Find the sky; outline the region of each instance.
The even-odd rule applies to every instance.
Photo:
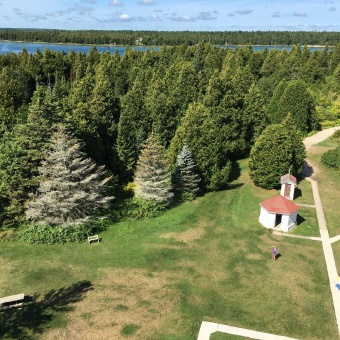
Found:
[[[270,30],[281,31],[340,31],[340,0],[284,0],[280,1],[268,0],[129,0],[0,0],[0,28],[27,28],[81,30],[85,29],[94,30],[142,30],[165,31],[229,31],[242,30],[251,31],[257,30],[266,31]]]

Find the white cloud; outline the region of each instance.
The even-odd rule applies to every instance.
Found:
[[[335,7],[331,7],[327,10],[331,11],[335,11],[338,9]]]
[[[57,10],[59,11],[56,11],[44,14],[47,16],[56,17],[60,17],[67,13],[68,12],[61,10]]]
[[[197,18],[195,19],[202,20],[213,20],[218,18],[216,16],[212,16],[210,12],[201,12]]]
[[[14,8],[13,11],[15,14],[27,21],[32,22],[37,22],[42,20],[46,20],[47,19],[46,16],[41,15],[29,14],[24,12],[18,8]]]
[[[118,16],[119,20],[126,21],[130,21],[132,18],[130,15],[125,13],[125,14],[120,15]]]
[[[155,12],[154,12],[149,16],[147,18],[153,21],[157,21],[158,19],[158,21],[162,21],[162,20],[159,15]]]
[[[241,15],[245,15],[249,14],[253,12],[253,10],[249,9],[242,9],[240,10],[235,10],[234,13]]]
[[[78,3],[75,3],[73,6],[68,9],[70,13],[71,12],[75,12],[79,15],[82,15],[91,14],[94,9],[90,6],[84,6]]]
[[[187,22],[192,22],[196,20],[194,18],[189,16],[184,15],[182,16],[174,16],[170,19],[173,21],[177,21],[178,22],[182,21]]]
[[[279,18],[281,17],[280,13],[278,12],[274,12],[272,15],[272,17]]]
[[[151,5],[155,4],[155,1],[153,0],[142,0],[138,3],[141,5]]]
[[[307,17],[309,16],[305,13],[300,12],[298,13],[294,13],[289,16],[298,17]]]
[[[112,0],[109,2],[109,6],[113,6],[117,7],[124,6],[124,5],[121,1],[117,0]]]

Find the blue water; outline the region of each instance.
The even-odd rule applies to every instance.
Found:
[[[17,55],[24,47],[28,53],[36,53],[37,50],[43,51],[46,48],[53,51],[63,51],[67,54],[71,49],[75,52],[81,52],[88,53],[91,47],[92,46],[86,45],[76,45],[54,44],[36,43],[18,42],[0,41],[0,54],[16,53]],[[113,53],[117,50],[120,55],[122,55],[127,47],[124,46],[95,46],[99,52],[108,52]],[[291,46],[260,46],[257,45],[252,47],[256,51],[262,51],[265,47],[269,50],[274,49],[282,50],[285,49],[290,52]],[[144,51],[150,49],[160,50],[160,47],[135,46],[130,48],[140,51]],[[319,50],[323,50],[323,47],[310,47],[311,51]],[[236,49],[236,46],[228,46],[232,49]]]
[[[92,46],[86,45],[75,45],[57,44],[37,43],[15,42],[4,41],[0,41],[0,54],[16,53],[17,55],[24,47],[28,53],[36,53],[37,50],[44,51],[44,49],[48,49],[54,51],[63,51],[68,54],[72,49],[75,53],[80,52],[88,53]],[[116,49],[121,56],[127,48],[124,46],[96,46],[98,52],[107,52],[114,53]],[[131,48],[140,51],[144,51],[152,47],[141,46],[131,47]],[[159,50],[159,47],[153,47],[153,49]]]

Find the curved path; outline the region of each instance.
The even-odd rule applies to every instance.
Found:
[[[340,235],[339,235],[330,239],[328,231],[320,197],[319,194],[317,181],[314,180],[312,176],[314,172],[312,165],[306,161],[306,165],[301,174],[311,183],[316,212],[320,231],[320,238],[311,238],[322,242],[323,249],[325,258],[329,281],[338,328],[340,336],[340,294],[335,287],[334,281],[338,275],[331,245],[331,243],[340,240]],[[198,336],[198,340],[209,340],[212,333],[221,332],[257,339],[287,340],[292,338],[271,334],[264,333],[251,330],[233,327],[225,325],[202,321]],[[312,136],[305,138],[303,141],[307,151],[314,145],[330,137],[335,131],[340,129],[340,126],[321,131]],[[286,235],[293,237],[293,235],[287,234]],[[285,234],[280,233],[280,235],[285,235]],[[299,237],[297,234],[295,237]]]
[[[319,193],[317,181],[310,175],[314,173],[312,166],[306,162],[306,165],[302,173],[305,177],[311,183],[313,194],[320,233],[327,269],[335,314],[340,336],[340,295],[335,286],[334,282],[338,275],[331,243],[332,243],[340,238],[337,236],[331,239],[329,235],[321,201]],[[335,131],[340,129],[340,126],[321,131],[314,135],[305,139],[304,142],[307,151],[314,145],[330,137]]]

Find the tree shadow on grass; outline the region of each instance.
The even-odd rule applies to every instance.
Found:
[[[84,296],[86,292],[93,289],[92,283],[88,281],[80,281],[68,287],[64,287],[57,290],[50,290],[45,296],[41,297],[39,293],[34,294],[34,296],[25,296],[24,306],[20,309],[8,309],[0,312],[0,338],[28,340],[35,339],[37,334],[41,334],[46,328],[46,324],[52,321],[54,317],[53,312],[64,312],[72,310],[74,308],[69,305],[83,300]]]
[[[240,163],[236,161],[232,161],[231,164],[231,169],[229,179],[231,181],[237,180],[240,177],[241,173],[241,169],[239,164]]]

